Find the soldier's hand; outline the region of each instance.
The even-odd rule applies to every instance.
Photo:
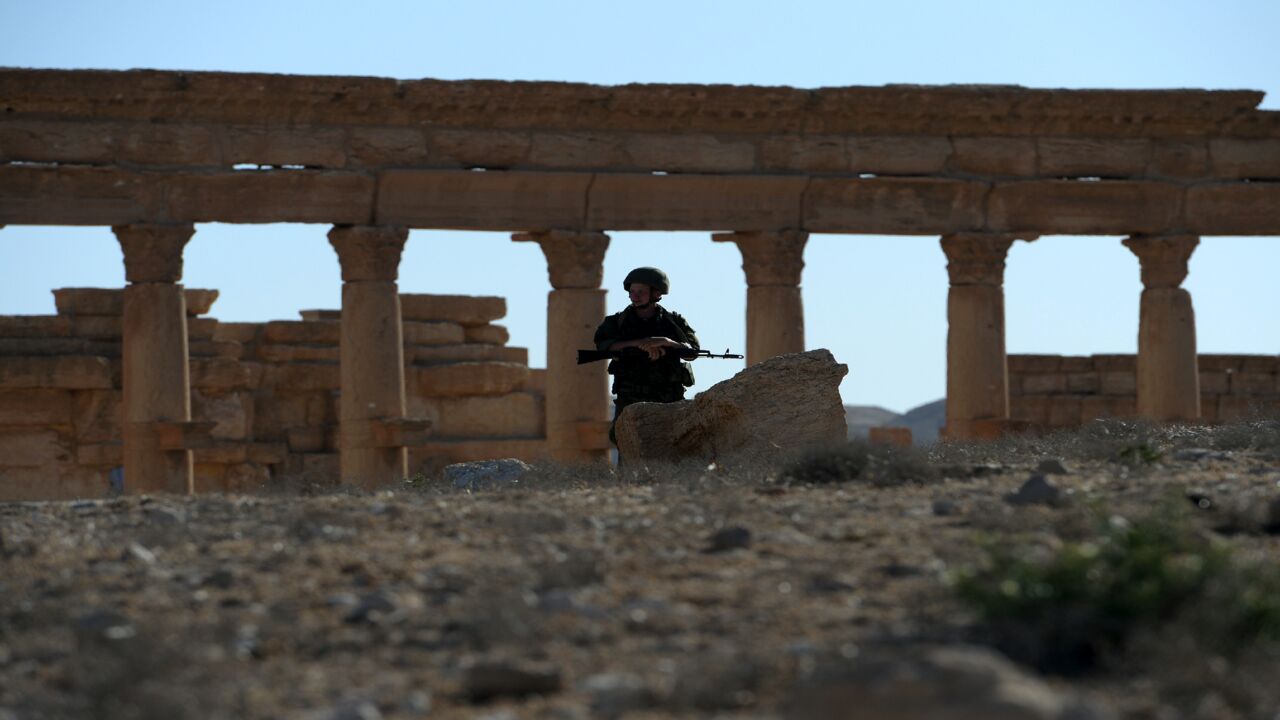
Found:
[[[665,351],[665,348],[672,347],[680,347],[683,345],[665,337],[655,337],[640,341],[642,342],[637,346],[648,354],[650,361],[655,361],[661,358]]]
[[[668,337],[651,337],[639,342],[637,346],[649,354],[649,361],[658,360],[669,347],[689,347],[685,343],[673,341]]]

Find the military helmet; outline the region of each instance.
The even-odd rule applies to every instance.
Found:
[[[624,281],[624,290],[629,292],[631,283],[636,282],[648,285],[660,294],[668,294],[670,287],[668,277],[662,270],[652,267],[638,267],[629,272]]]

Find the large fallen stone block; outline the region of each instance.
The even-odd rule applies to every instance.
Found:
[[[285,365],[273,365],[268,368],[263,381],[265,386],[291,391],[310,390],[336,390],[340,388],[340,365],[332,363],[299,363]]]
[[[465,342],[498,345],[505,345],[510,339],[508,330],[503,325],[492,325],[470,326],[465,328]]]
[[[120,342],[98,341],[81,338],[53,337],[30,337],[28,338],[0,338],[0,355],[7,356],[22,355],[33,356],[80,355],[108,357],[119,357],[121,352]]]
[[[20,467],[41,467],[50,468],[59,463],[70,461],[72,456],[67,445],[57,432],[50,430],[34,430],[25,429],[7,429],[0,432],[0,457],[4,465]]]
[[[487,324],[506,315],[506,302],[504,297],[487,296],[437,295],[431,294],[400,294],[402,319],[406,321],[442,321],[455,323],[467,326]]]
[[[527,367],[515,363],[499,362],[460,362],[455,364],[407,368],[406,376],[408,393],[424,397],[449,397],[491,395],[502,395],[523,389],[528,379],[529,371]]]
[[[214,331],[213,340],[246,343],[253,343],[264,326],[259,323],[235,323],[219,322]]]
[[[411,416],[427,418],[432,421],[432,434],[434,438],[543,437],[545,411],[542,396],[527,392],[516,392],[504,395],[490,396],[439,398],[408,396],[408,411]]]
[[[619,452],[627,461],[640,460],[708,462],[768,456],[778,452],[843,442],[847,434],[845,414],[838,387],[849,368],[836,362],[829,350],[820,349],[775,357],[755,365],[697,395],[694,399],[667,404],[641,403],[627,407],[619,417],[616,429]]]
[[[55,300],[58,315],[120,316],[123,312],[123,290],[118,288],[60,288],[52,291]],[[183,289],[187,315],[196,316],[208,313],[219,294],[219,290],[205,289]]]
[[[34,426],[55,425],[70,425],[72,414],[72,393],[60,390],[36,389],[22,389],[18,390],[0,390],[0,425]]]
[[[219,357],[211,358],[191,358],[190,363],[190,385],[193,389],[208,390],[228,390],[249,387],[251,383],[251,367],[234,359]]]
[[[191,397],[193,419],[216,422],[210,436],[215,439],[243,440],[247,438],[252,424],[250,419],[253,405],[252,397],[247,393],[192,390]]]
[[[283,344],[262,344],[257,346],[257,359],[272,363],[321,362],[338,363],[340,359],[340,348],[336,345],[305,345]]]
[[[465,336],[463,326],[456,322],[442,322],[402,321],[403,342],[408,345],[438,345],[459,344],[464,342]]]
[[[7,388],[111,389],[112,385],[112,370],[110,362],[106,358],[91,356],[13,356],[0,358],[0,387]]]
[[[39,338],[66,337],[71,334],[72,325],[68,318],[48,315],[35,315],[27,316],[0,316],[0,338]]]
[[[273,321],[265,324],[260,340],[265,343],[322,345],[338,345],[340,340],[340,323],[336,321]]]
[[[121,390],[107,389],[109,390],[86,390],[73,393],[73,425],[75,432],[75,438],[78,443],[95,443],[116,441],[122,439],[123,435],[121,424],[122,418],[122,411],[121,407],[123,395]]]
[[[462,361],[496,361],[516,363],[524,365],[528,364],[528,348],[511,347],[482,343],[465,343],[453,345],[419,346],[406,347],[406,365],[416,364],[421,365],[444,364]]]

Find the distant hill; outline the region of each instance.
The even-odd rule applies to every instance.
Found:
[[[870,427],[878,427],[898,417],[897,413],[878,406],[863,406],[845,405],[845,411],[849,438],[867,438]]]
[[[845,406],[850,438],[860,437],[865,438],[871,427],[906,427],[912,430],[912,437],[914,445],[928,445],[936,442],[941,428],[945,422],[945,399],[940,399],[914,408],[900,415],[877,406]]]

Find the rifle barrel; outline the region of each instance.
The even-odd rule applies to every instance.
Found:
[[[639,354],[644,352],[636,348],[628,348],[621,350],[578,350],[577,364],[585,364],[602,360],[622,357],[628,354]],[[722,354],[715,354],[705,350],[697,350],[675,351],[676,355],[686,360],[692,360],[699,357],[721,359],[744,359],[742,354],[730,354],[727,350]]]

